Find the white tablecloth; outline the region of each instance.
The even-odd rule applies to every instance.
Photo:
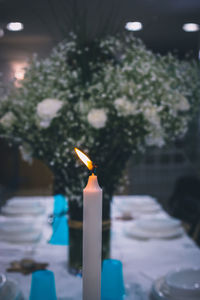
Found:
[[[158,240],[154,239],[148,240],[139,240],[128,238],[124,233],[124,229],[130,221],[122,221],[115,219],[116,213],[114,208],[111,239],[111,258],[122,260],[123,265],[124,279],[127,289],[132,296],[128,299],[145,300],[149,299],[149,294],[153,280],[162,276],[168,272],[176,268],[191,267],[200,267],[200,250],[190,238],[185,234],[180,238],[169,240]],[[48,268],[54,272],[56,284],[56,291],[59,299],[70,299],[76,300],[81,299],[81,291],[82,279],[78,277],[69,274],[67,270],[67,255],[68,247],[64,246],[51,245],[46,242],[51,235],[51,227],[46,223],[43,229],[43,239],[37,244],[32,247],[23,245],[11,244],[0,241],[0,272],[5,273],[11,260],[18,260],[26,256],[42,262],[49,262]],[[11,277],[17,280],[21,288],[26,300],[29,296],[31,283],[31,275],[24,275],[17,273],[7,273],[8,277]],[[47,209],[46,216],[43,218],[46,220],[48,214],[52,212],[53,204],[53,197],[44,197],[40,200],[46,205]],[[132,291],[135,283],[139,284],[143,294],[139,297],[134,296]],[[162,211],[161,215],[166,214]],[[0,220],[3,218],[1,215]]]

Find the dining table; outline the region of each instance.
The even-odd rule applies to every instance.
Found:
[[[178,268],[200,268],[200,249],[184,230],[182,234],[173,238],[139,238],[127,235],[127,230],[136,219],[122,218],[119,205],[123,206],[123,200],[125,196],[114,196],[112,201],[111,220],[110,258],[120,260],[123,266],[123,272],[125,288],[127,295],[125,299],[140,300],[147,300],[151,298],[151,293],[152,285],[157,279]],[[15,280],[23,293],[25,300],[29,300],[32,274],[26,275],[15,272],[6,272],[11,262],[11,261],[20,260],[24,258],[31,258],[38,262],[44,262],[48,263],[48,269],[53,271],[55,277],[56,291],[58,300],[78,300],[82,299],[82,278],[80,274],[76,275],[72,274],[68,271],[68,263],[67,265],[69,245],[54,245],[49,243],[52,233],[52,225],[48,222],[49,216],[53,213],[54,203],[54,196],[37,196],[33,197],[29,197],[22,197],[24,201],[35,200],[40,201],[45,209],[45,211],[39,219],[35,218],[35,222],[41,222],[41,228],[42,236],[37,242],[31,243],[13,243],[0,239],[0,272]],[[161,206],[161,209],[150,216],[152,218],[166,218],[168,215]],[[7,216],[0,214],[0,222],[4,222]],[[137,195],[138,199],[143,196]],[[143,218],[150,218],[147,215]]]

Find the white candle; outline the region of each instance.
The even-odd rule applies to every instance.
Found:
[[[99,187],[97,177],[93,173],[89,178],[87,185],[83,191],[83,300],[101,300],[101,256],[102,234],[102,189]]]
[[[101,300],[101,259],[102,237],[102,191],[98,184],[97,176],[93,174],[95,166],[92,162],[83,152],[76,148],[75,147],[75,152],[85,165],[92,171],[92,175],[89,177],[87,185],[83,191],[83,271],[83,300]]]

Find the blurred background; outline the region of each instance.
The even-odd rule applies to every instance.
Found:
[[[84,32],[88,39],[108,34],[116,34],[127,30],[132,31],[135,36],[141,38],[149,49],[156,53],[165,54],[169,52],[175,53],[181,59],[188,55],[198,60],[200,55],[200,33],[199,29],[200,15],[200,0],[170,0],[166,1],[150,0],[104,0],[98,1],[58,0],[37,0],[33,1],[21,0],[0,0],[0,72],[5,83],[15,77],[17,85],[24,76],[24,68],[28,65],[28,61],[34,53],[38,53],[39,57],[44,57],[48,55],[53,46],[63,39],[71,31],[75,29]],[[199,120],[197,117],[193,122],[187,135],[184,140],[175,143],[164,149],[153,149],[138,157],[132,157],[123,176],[128,179],[123,190],[116,191],[116,194],[148,194],[157,198],[168,209],[173,199],[188,194],[190,198],[200,198],[199,185],[200,161],[200,133]],[[0,139],[0,187],[1,199],[5,199],[13,194],[24,195],[51,195],[53,181],[51,172],[44,164],[37,160],[33,160],[30,164],[23,161],[18,150],[8,144],[4,139]],[[186,187],[184,192],[182,186]],[[79,25],[84,23],[84,27]]]

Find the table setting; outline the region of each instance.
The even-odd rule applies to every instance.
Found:
[[[114,196],[112,206],[111,250],[109,260],[103,260],[101,286],[102,299],[152,300],[178,300],[182,299],[197,300],[199,295],[200,250],[188,236],[183,229],[180,220],[172,218],[160,207],[159,211],[144,213],[130,220],[125,220],[117,218],[125,212],[118,208],[122,203],[126,206],[126,197],[128,201],[127,207],[130,213],[139,207],[138,201],[141,201],[141,207],[152,201],[151,196],[129,195],[131,196]],[[54,288],[49,300],[66,299],[82,300],[82,275],[73,275],[68,272],[67,265],[67,253],[69,245],[69,240],[60,239],[61,233],[67,232],[67,223],[60,222],[60,229],[56,239],[53,225],[48,222],[48,216],[54,214],[56,199],[52,197],[21,197],[17,202],[15,198],[8,200],[6,206],[13,206],[9,203],[20,204],[16,212],[20,212],[20,207],[31,207],[31,202],[40,203],[39,207],[43,207],[43,213],[36,214],[33,208],[34,219],[32,218],[29,210],[27,209],[28,214],[22,213],[21,220],[17,223],[16,214],[6,214],[3,207],[0,217],[0,250],[0,271],[1,275],[0,292],[0,299],[11,300],[34,300],[38,291],[35,287],[33,276],[45,277],[46,272],[51,272],[54,282]],[[40,229],[41,235],[39,240],[31,239],[21,239],[21,235],[31,235],[33,229],[30,225],[35,218],[41,221],[35,226]],[[28,275],[24,275],[21,271],[9,270],[12,261],[24,264]],[[44,269],[33,270],[33,262],[41,264],[47,263]],[[1,286],[5,285],[5,277],[10,287],[9,292]],[[1,291],[7,294],[9,298],[1,298]],[[6,231],[11,238],[6,238]],[[12,223],[16,221],[16,229]],[[66,211],[66,205],[61,205]],[[53,235],[55,240],[51,243]],[[45,292],[40,291],[40,296]],[[153,202],[158,201],[153,198]],[[119,297],[117,299],[115,291]]]
[[[180,221],[172,218],[160,218],[154,219],[150,218],[152,219],[144,219],[136,220],[129,226],[125,229],[125,233],[126,235],[134,238],[143,239],[152,239],[150,238],[159,239],[176,238],[184,233],[184,231],[180,223],[182,223]]]
[[[37,200],[37,197],[32,197],[29,201],[25,201],[26,197],[15,197],[8,200],[6,204],[1,208],[0,229],[0,236],[3,241],[7,241],[13,243],[33,243],[39,241],[41,238],[42,232],[41,228],[44,221],[45,208],[40,201]]]
[[[133,197],[129,195],[130,196],[121,196],[119,200],[116,196],[114,199],[116,206],[117,209],[122,218],[139,218],[142,214],[142,216],[147,215],[147,216],[152,214],[154,215],[162,210],[162,206],[158,203],[156,199],[150,196],[146,195],[135,196]]]

